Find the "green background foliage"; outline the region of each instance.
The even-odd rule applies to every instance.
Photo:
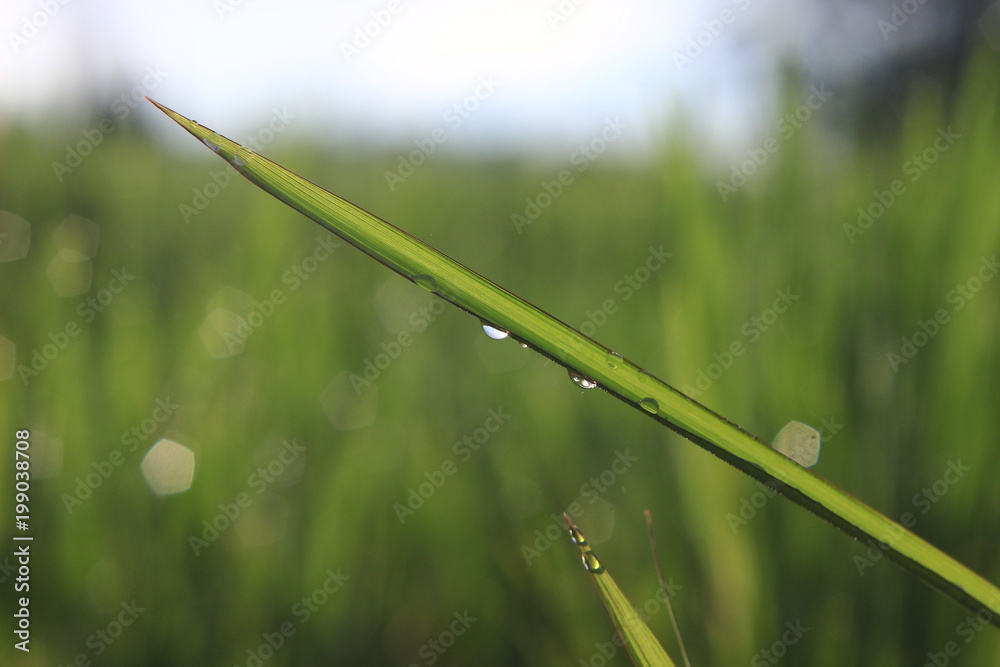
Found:
[[[186,223],[180,207],[229,172],[209,152],[158,145],[133,122],[121,125],[59,181],[52,167],[81,136],[37,127],[3,127],[2,208],[31,222],[30,253],[0,267],[1,330],[23,365],[72,320],[82,331],[27,384],[16,373],[0,385],[0,434],[32,429],[36,469],[52,473],[33,482],[33,650],[19,664],[70,664],[80,653],[97,664],[246,664],[269,633],[295,629],[264,664],[600,664],[613,630],[558,517],[575,501],[584,509],[576,520],[630,599],[650,612],[649,624],[672,651],[641,510],[652,509],[666,575],[682,588],[673,600],[695,664],[764,664],[783,651],[789,665],[918,665],[955,642],[954,665],[995,664],[1000,641],[965,611],[803,511],[602,393],[578,389],[560,368],[509,341],[490,341],[466,313],[434,307],[433,297],[344,245],[299,283],[289,277],[326,232],[236,177]],[[384,178],[399,156],[320,148],[307,136],[284,135],[262,153],[399,226],[574,326],[600,322],[594,337],[679,388],[729,365],[697,399],[767,440],[792,418],[825,430],[818,472],[893,518],[913,513],[916,532],[994,582],[1000,579],[997,427],[999,283],[988,279],[960,310],[950,291],[967,283],[1000,246],[996,70],[982,61],[968,75],[950,116],[936,98],[919,98],[906,110],[897,147],[832,145],[818,122],[805,125],[724,201],[715,182],[730,175],[683,141],[666,144],[646,163],[596,159],[520,233],[510,219],[570,162],[555,155],[550,165],[435,156],[391,192]],[[93,221],[101,233],[88,293],[59,298],[52,289],[62,221],[73,214]],[[205,322],[218,304],[243,312],[235,288],[260,303],[278,289],[284,298],[234,355],[216,359],[205,346],[221,340]],[[166,498],[152,495],[138,467],[146,451],[162,437],[194,450],[197,468],[190,490]],[[850,238],[844,229],[898,178],[905,189],[864,233]],[[136,278],[89,322],[78,309],[122,268]],[[231,526],[195,554],[191,542],[242,493],[251,500]],[[912,359],[894,369],[888,360],[942,308],[949,317]],[[67,509],[66,497],[117,450],[125,460],[87,498]],[[122,439],[168,398],[180,407],[132,450]],[[639,289],[615,288],[644,263],[651,246],[673,254]],[[349,378],[392,351],[404,330],[411,338],[372,383],[355,392]],[[96,639],[132,600],[144,610],[111,644]],[[286,439],[306,449],[264,485],[258,469],[276,461]],[[949,126],[959,137],[924,170],[911,166]],[[491,410],[509,415],[477,450],[457,444],[486,426]],[[801,297],[772,323],[763,324],[779,289]],[[415,490],[443,481],[412,515],[398,510]],[[323,604],[303,605],[329,579],[336,589]],[[442,655],[435,650],[450,628],[463,631]],[[783,647],[783,632],[797,624],[810,630]],[[0,498],[9,503],[12,474],[0,476]],[[139,114],[143,123],[169,123],[151,108]],[[729,364],[724,354],[736,341],[746,349]],[[610,299],[616,308],[603,322],[594,315]],[[628,664],[620,649],[608,664]],[[636,460],[619,474],[614,462]]]

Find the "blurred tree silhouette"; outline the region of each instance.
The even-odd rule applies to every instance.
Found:
[[[985,40],[995,51],[1000,48],[1000,4],[979,0],[949,3],[930,3],[925,0],[842,0],[838,2],[814,2],[791,11],[786,7],[761,17],[766,26],[752,20],[736,24],[741,36],[737,43],[738,54],[751,61],[765,64],[777,62],[783,73],[782,80],[798,86],[825,85],[837,92],[830,107],[835,113],[823,114],[824,123],[850,138],[889,147],[899,138],[905,115],[915,100],[934,99],[940,103],[945,118],[950,117],[963,73],[977,44]],[[763,86],[770,73],[765,65],[761,72]]]

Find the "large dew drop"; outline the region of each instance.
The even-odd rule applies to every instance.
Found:
[[[592,389],[598,386],[597,382],[586,376],[571,369],[568,372],[569,377],[575,384],[584,389]]]
[[[482,326],[484,333],[492,339],[497,340],[501,340],[507,338],[509,334],[508,331],[495,327],[485,322],[482,322]]]
[[[582,555],[582,559],[585,569],[594,574],[599,574],[604,572],[604,568],[595,552],[588,547],[587,547]]]
[[[429,292],[436,292],[438,288],[436,281],[433,277],[424,274],[414,275],[412,279],[417,285]]]
[[[638,405],[645,411],[651,414],[657,414],[659,410],[659,406],[657,401],[652,398],[647,397],[639,400]]]

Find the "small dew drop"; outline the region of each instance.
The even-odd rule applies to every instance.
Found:
[[[484,322],[483,321],[482,326],[484,333],[492,339],[497,340],[501,340],[506,338],[510,335],[508,331],[498,328]]]
[[[438,288],[436,281],[433,277],[424,274],[414,275],[412,279],[417,285],[429,292],[436,292]]]
[[[220,150],[220,144],[213,140],[217,138],[214,134],[211,138],[203,138],[202,140],[205,145],[216,153]]]
[[[659,406],[657,401],[652,398],[647,397],[639,400],[638,404],[642,409],[651,414],[657,414],[659,410]]]
[[[597,555],[589,547],[582,555],[583,564],[585,569],[594,574],[598,574],[603,573],[604,569]]]
[[[592,389],[598,386],[597,382],[586,376],[573,370],[569,370],[568,374],[570,378],[575,384],[584,389]]]
[[[615,352],[609,352],[606,357],[606,363],[608,367],[612,369],[616,369],[620,367],[624,360],[623,360],[622,356]]]
[[[232,163],[236,168],[244,166],[252,159],[253,152],[245,146],[241,146],[240,151],[233,155]]]
[[[520,342],[522,343],[519,343],[520,347],[524,349],[528,349],[528,344],[524,342]]]
[[[580,545],[586,545],[586,540],[584,536],[580,530],[574,526],[569,529],[571,539],[575,544]]]

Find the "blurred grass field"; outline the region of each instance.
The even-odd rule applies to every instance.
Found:
[[[381,664],[578,665],[629,664],[611,642],[613,629],[557,516],[576,500],[585,510],[576,518],[606,565],[673,654],[641,511],[652,509],[666,575],[680,588],[673,600],[694,664],[918,665],[941,652],[953,666],[998,664],[1000,640],[961,608],[815,518],[600,391],[582,391],[557,367],[510,341],[490,341],[472,317],[448,307],[346,245],[327,252],[321,229],[240,179],[225,182],[221,160],[152,142],[142,126],[165,121],[151,107],[133,115],[59,181],[52,169],[81,134],[7,125],[0,132],[0,208],[31,223],[27,256],[0,265],[0,333],[17,348],[4,363],[24,365],[72,321],[81,331],[26,383],[16,366],[1,385],[0,433],[33,432],[32,653],[0,648],[3,664]],[[1000,489],[997,485],[1000,378],[1000,285],[989,268],[1000,244],[997,69],[983,59],[970,72],[949,118],[937,98],[916,99],[902,118],[897,147],[834,144],[818,120],[806,124],[725,202],[716,185],[730,169],[699,158],[699,147],[674,138],[651,163],[627,164],[608,156],[594,160],[526,227],[511,222],[569,163],[569,155],[546,164],[433,156],[391,192],[384,175],[398,166],[398,154],[325,150],[293,129],[261,152],[413,234],[611,347],[766,440],[795,418],[825,433],[818,472],[894,519],[911,512],[915,532],[993,581],[1000,581]],[[146,451],[164,437],[193,450],[197,467],[190,490],[161,498],[150,491],[139,468]],[[896,181],[904,188],[861,235],[844,232]],[[136,276],[98,313],[80,305],[107,287],[115,270]],[[111,460],[122,460],[89,496],[67,506],[66,496]],[[242,345],[231,342],[254,309],[263,316]],[[181,205],[193,205],[197,193],[218,192],[186,223]],[[3,507],[11,507],[13,470],[7,463],[0,484]],[[924,345],[894,369],[887,354],[903,354],[904,339]],[[652,247],[672,255],[654,271],[641,272]],[[779,290],[798,297],[784,313],[772,312]],[[249,501],[233,522],[223,518],[242,493]],[[932,336],[919,336],[939,311],[946,313]],[[809,629],[792,643],[781,638],[792,625]],[[116,630],[122,608],[141,610]],[[285,441],[305,452],[281,459]],[[950,126],[955,141],[933,147]],[[913,155],[935,158],[914,170]],[[745,353],[726,357],[737,341]]]

